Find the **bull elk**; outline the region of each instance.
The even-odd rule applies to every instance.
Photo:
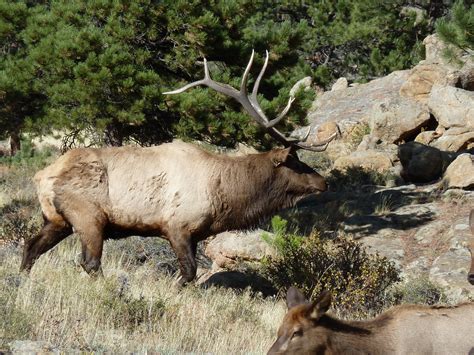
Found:
[[[470,229],[471,233],[470,240],[470,244],[469,248],[471,255],[471,264],[470,269],[468,275],[468,280],[470,284],[474,285],[474,209],[472,209],[470,213],[469,220]]]
[[[378,354],[382,355],[393,354],[471,354],[474,350],[474,303],[467,303],[451,307],[412,305],[397,306],[383,313],[374,319],[366,321],[346,321],[340,320],[326,313],[331,303],[331,294],[324,291],[315,302],[308,302],[300,291],[292,287],[287,291],[287,305],[289,309],[278,331],[278,338],[267,354]]]
[[[295,152],[298,148],[321,152],[334,137],[312,145],[305,142],[287,138],[274,127],[290,109],[292,98],[279,116],[271,120],[266,117],[257,101],[258,87],[268,62],[268,51],[265,63],[256,81],[251,95],[247,95],[247,80],[254,56],[253,52],[242,79],[241,90],[213,81],[210,77],[206,61],[204,61],[205,78],[164,94],[176,94],[198,85],[205,85],[240,102],[246,111],[276,139],[285,146],[268,152],[237,157],[214,154],[204,151],[193,145],[178,141],[148,148],[134,147],[85,148],[70,150],[52,164],[36,174],[34,178],[44,218],[44,225],[38,235],[25,243],[21,269],[29,271],[38,257],[74,232],[79,234],[82,246],[81,266],[89,273],[101,272],[101,258],[104,240],[121,238],[133,235],[146,236],[161,236],[169,241],[177,256],[180,266],[180,285],[193,280],[196,273],[195,255],[198,242],[210,236],[227,230],[248,228],[280,209],[292,206],[301,199],[309,195],[325,191],[327,187],[323,177],[298,159]]]

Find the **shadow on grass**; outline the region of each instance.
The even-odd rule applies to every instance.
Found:
[[[234,290],[243,290],[250,288],[255,293],[261,293],[263,297],[273,296],[278,292],[267,279],[255,273],[246,273],[239,271],[221,271],[214,274],[201,284],[201,287],[208,288],[213,286],[217,287],[230,288]]]

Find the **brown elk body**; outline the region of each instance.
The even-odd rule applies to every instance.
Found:
[[[473,286],[474,284],[474,209],[470,211],[469,221],[470,229],[471,233],[469,245],[469,249],[471,254],[471,264],[470,269],[468,275],[468,280]]]
[[[68,152],[51,165],[36,174],[35,180],[45,223],[38,236],[26,242],[21,269],[30,270],[37,258],[73,232],[78,232],[82,243],[82,266],[89,273],[99,271],[104,239],[125,237],[132,235],[150,236],[159,235],[167,239],[176,253],[180,266],[182,284],[195,278],[196,266],[195,255],[198,241],[220,232],[228,230],[249,228],[265,217],[282,208],[291,206],[305,196],[327,190],[324,178],[308,166],[299,161],[294,151],[296,142],[287,141],[277,130],[271,130],[273,134],[288,147],[263,153],[237,157],[209,153],[193,145],[177,141],[150,148],[124,147],[95,149],[91,148],[76,149]],[[241,89],[239,100],[245,100],[246,91]],[[207,84],[211,81],[206,67]],[[236,89],[223,85],[226,91]],[[298,148],[307,148],[300,141]]]
[[[329,293],[323,293],[316,302],[311,303],[306,301],[300,291],[290,287],[287,296],[287,302],[289,309],[278,331],[278,338],[267,354],[324,354],[329,355],[350,354],[471,354],[474,350],[474,302],[451,307],[424,306],[418,305],[405,305],[394,307],[372,320],[364,321],[343,321],[325,313],[330,305],[331,298]]]

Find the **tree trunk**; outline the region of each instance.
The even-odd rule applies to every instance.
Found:
[[[21,148],[21,144],[20,135],[18,131],[16,131],[10,133],[10,152],[11,156],[14,156]]]
[[[114,120],[109,124],[107,126],[104,133],[104,141],[107,146],[122,146],[124,137],[123,136],[123,128],[122,124]]]

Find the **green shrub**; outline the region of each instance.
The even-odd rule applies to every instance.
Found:
[[[433,305],[439,303],[446,303],[448,299],[442,286],[432,281],[426,276],[421,276],[419,277],[411,278],[402,283],[396,285],[391,289],[390,296],[392,299],[391,303],[403,303],[424,304]]]
[[[33,143],[29,140],[24,140],[21,144],[21,150],[17,152],[14,156],[10,156],[0,157],[0,164],[3,164],[17,166],[25,165],[29,167],[32,171],[38,170],[46,166],[49,161],[50,163],[51,157],[55,155],[55,152],[53,148],[44,148],[39,150],[34,147]]]
[[[282,294],[291,286],[295,286],[302,290],[310,298],[317,297],[322,290],[329,290],[333,296],[333,305],[337,310],[345,313],[349,312],[356,317],[364,316],[369,313],[381,311],[386,305],[386,291],[389,286],[400,280],[399,272],[395,266],[385,258],[378,255],[367,253],[360,243],[348,238],[339,237],[334,240],[323,240],[316,231],[308,237],[284,233],[284,226],[279,219],[273,219],[278,228],[271,243],[276,247],[279,257],[273,260],[265,260],[263,268],[263,273]],[[268,240],[268,235],[263,239]]]

